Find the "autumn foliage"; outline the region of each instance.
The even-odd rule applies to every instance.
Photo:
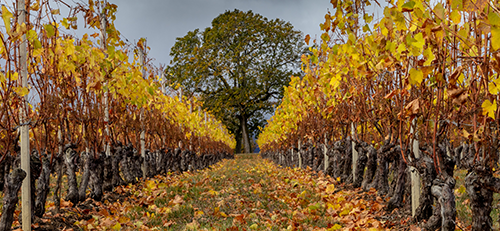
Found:
[[[60,17],[60,10],[51,8],[48,1],[28,1],[26,23],[21,25],[16,20],[19,16],[14,5],[2,5],[1,9],[4,28],[0,31],[0,143],[1,189],[8,189],[11,169],[19,169],[19,146],[18,142],[19,112],[22,97],[28,96],[30,105],[26,109],[30,125],[31,169],[33,215],[40,217],[44,214],[51,173],[56,173],[58,177],[55,195],[56,207],[60,208],[61,178],[66,174],[68,181],[67,200],[75,204],[88,198],[100,200],[104,191],[110,191],[116,186],[134,182],[142,176],[141,166],[144,161],[148,167],[145,176],[152,176],[169,171],[184,171],[204,168],[222,159],[231,157],[235,144],[234,139],[223,125],[207,112],[198,110],[200,102],[193,98],[186,98],[180,95],[174,97],[175,91],[160,92],[165,83],[156,74],[161,72],[147,61],[140,63],[137,54],[149,50],[143,38],[136,44],[125,43],[113,23],[117,5],[92,0],[71,7],[69,17]],[[19,80],[20,73],[19,49],[24,33],[27,37],[28,51],[28,80],[30,87],[22,87]],[[77,28],[77,20],[84,20],[87,27],[97,32],[79,37],[71,35],[72,30]],[[145,146],[142,156],[138,153],[141,132],[145,132]],[[79,170],[82,174],[82,179],[77,186],[76,174]],[[108,143],[111,147],[111,154],[106,156],[105,151]],[[105,35],[98,31],[102,27]],[[109,119],[103,116],[109,112]]]
[[[302,165],[326,172],[365,189],[376,188],[378,193],[392,198],[387,205],[389,210],[402,206],[403,201],[410,202],[407,167],[413,167],[423,180],[416,220],[424,222],[422,226],[428,229],[454,230],[456,213],[453,191],[455,186],[454,171],[456,167],[469,170],[465,182],[471,200],[472,230],[490,230],[492,225],[490,214],[492,195],[499,192],[498,181],[491,173],[498,168],[500,115],[499,104],[499,83],[500,13],[497,1],[469,1],[455,0],[444,2],[401,0],[391,1],[379,9],[384,15],[373,22],[373,16],[366,11],[366,7],[379,2],[361,1],[332,1],[333,11],[325,15],[325,22],[320,25],[324,32],[310,49],[311,55],[303,56],[303,68],[305,76],[292,78],[281,103],[260,136],[258,142],[264,156],[284,165],[299,166],[299,157]],[[352,160],[353,149],[360,153],[359,160]],[[398,177],[388,183],[388,173]],[[355,176],[350,169],[361,169]],[[430,207],[435,201],[440,203],[438,207]],[[309,35],[305,42],[311,43]]]

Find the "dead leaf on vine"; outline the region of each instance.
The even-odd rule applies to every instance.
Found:
[[[419,99],[416,99],[407,104],[404,109],[405,109],[405,117],[409,117],[408,116],[412,118],[416,116],[419,113],[420,109],[420,104]],[[401,113],[398,113],[398,117],[400,118],[401,117]]]
[[[450,85],[454,86],[455,85],[458,78],[462,72],[463,68],[464,67],[460,66],[458,67],[457,67],[454,71],[449,77]]]
[[[489,66],[492,66],[494,70],[498,73],[500,73],[500,55],[499,53],[495,53],[492,55],[496,58],[491,60],[491,65]]]
[[[397,90],[394,90],[385,96],[384,95],[384,99],[390,99],[394,96],[399,93],[399,89],[395,89]]]
[[[454,100],[451,101],[455,104],[460,105],[461,105],[466,101],[467,97],[467,91],[464,89],[460,88],[457,88],[453,89],[449,89],[448,92],[448,97]]]

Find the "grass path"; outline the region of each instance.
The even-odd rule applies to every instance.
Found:
[[[336,190],[335,181],[329,177],[314,174],[307,170],[280,168],[269,161],[261,159],[258,155],[239,155],[233,160],[225,160],[209,169],[192,173],[154,178],[140,184],[117,188],[115,192],[127,196],[117,201],[96,204],[101,207],[91,212],[92,219],[83,219],[74,223],[85,230],[100,229],[123,230],[341,230],[353,228],[358,229],[385,230],[384,224],[374,218],[375,214],[382,209],[382,199],[376,197],[373,191],[363,194],[372,196],[374,200],[364,200],[357,197],[358,193]]]

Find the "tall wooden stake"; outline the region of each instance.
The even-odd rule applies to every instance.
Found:
[[[165,74],[163,70],[162,69],[161,76],[161,89],[163,94],[166,95],[166,86],[165,88],[166,81]]]
[[[329,156],[327,155],[328,151],[328,147],[327,146],[328,142],[327,138],[327,134],[325,132],[324,143],[324,172],[325,174],[329,166]]]
[[[140,145],[141,155],[143,159],[143,167],[142,165],[143,171],[143,179],[146,180],[147,172],[148,171],[145,150],[145,137],[144,118],[144,108],[141,108],[140,117],[141,126],[140,141]],[[139,60],[141,64],[142,73],[143,79],[146,75],[146,73],[144,65],[145,65],[145,56],[143,48],[139,48]]]
[[[355,128],[354,123],[351,123],[351,133],[352,151],[352,169],[353,179],[356,179],[356,175],[355,175],[357,164],[358,157],[358,153],[355,148],[355,140],[354,142],[355,136]]]
[[[22,229],[25,231],[31,231],[31,191],[30,156],[29,131],[29,125],[27,124],[29,120],[27,113],[28,107],[28,95],[24,95],[19,112],[20,133],[21,157],[21,169],[26,172],[26,176],[23,181],[21,190],[22,208]],[[21,74],[20,82],[22,87],[28,88],[28,84],[27,80],[28,76],[27,67],[27,40],[26,35],[24,32],[22,36],[22,41],[20,45],[19,59],[20,65],[20,76]],[[25,0],[17,0],[18,8],[18,24],[20,25],[25,24],[26,16]]]
[[[418,207],[420,203],[419,198],[420,200],[420,176],[418,172],[414,167],[410,167],[411,177],[411,188],[412,196],[411,194],[412,200],[412,216],[415,216],[416,210]],[[419,142],[417,138],[417,131],[413,128],[415,127],[416,129],[416,120],[415,118],[412,122],[411,130],[410,132],[414,134],[414,142],[413,140],[412,150],[416,159],[420,158],[419,147]]]
[[[301,149],[301,139],[299,139],[298,142],[298,154],[297,152],[298,156],[299,166],[297,167],[302,168],[302,164]]]
[[[109,98],[108,87],[108,83],[106,80],[104,83],[104,94],[103,101],[105,109],[104,111],[105,137],[104,141],[105,149],[105,154],[106,156],[110,156],[110,148],[109,141],[110,137],[109,122]],[[106,33],[107,23],[105,11],[105,8],[107,4],[106,0],[104,0],[104,1],[100,17],[101,21],[100,35],[101,41],[101,48],[105,51],[107,50],[106,39]],[[107,57],[107,52],[106,55]]]

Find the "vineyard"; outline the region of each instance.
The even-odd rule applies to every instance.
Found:
[[[69,224],[86,230],[155,227],[213,228],[214,221],[229,229],[247,226],[253,229],[284,229],[347,228],[385,228],[378,216],[383,212],[402,211],[412,215],[411,227],[427,230],[491,230],[500,227],[498,216],[500,145],[500,2],[481,0],[418,1],[410,0],[392,0],[382,3],[366,0],[332,0],[332,11],[326,14],[320,38],[304,37],[309,48],[302,57],[302,75],[294,77],[284,89],[284,95],[257,140],[261,156],[284,168],[279,169],[269,161],[244,157],[232,161],[237,142],[226,126],[203,108],[205,104],[196,98],[183,96],[181,85],[167,81],[165,74],[186,73],[181,64],[189,64],[193,73],[232,71],[232,62],[219,60],[219,47],[185,45],[194,52],[177,59],[180,67],[174,72],[153,65],[146,38],[130,44],[114,26],[117,6],[103,1],[76,2],[66,18],[47,0],[20,1],[1,5],[0,54],[0,186],[3,199],[0,221],[0,231],[22,226],[24,230],[29,230],[33,221],[40,221],[49,216],[55,219],[62,210],[76,211],[94,201],[94,207],[81,210],[106,219],[103,224],[86,217]],[[257,95],[264,95],[260,107],[272,105],[263,101],[278,92],[275,85]],[[83,20],[86,28],[92,32],[77,37],[78,20]],[[250,147],[245,124],[240,130],[247,151]],[[122,194],[120,199],[110,202],[104,192]],[[236,92],[242,97],[256,91],[263,80],[257,80],[253,92]],[[469,221],[457,219],[465,205]],[[358,191],[377,201],[367,202],[358,198]],[[245,16],[245,12],[233,11],[222,16],[238,15]],[[242,46],[235,45],[236,54],[246,53]],[[251,101],[238,101],[238,107],[247,107]],[[196,44],[204,37],[195,30]],[[249,66],[245,64],[237,70],[241,75]],[[126,206],[118,207],[120,200],[130,200]],[[228,114],[220,105],[216,113]],[[381,13],[380,18],[374,18],[373,9]],[[225,101],[237,101],[224,93]],[[147,224],[131,220],[147,218]],[[239,121],[246,122],[247,116],[244,112]],[[152,215],[161,213],[166,216],[157,219]],[[258,58],[264,65],[273,61]],[[230,81],[238,81],[247,75],[242,75]],[[208,204],[217,209],[201,208]],[[230,185],[234,180],[241,188]],[[219,61],[228,67],[216,66]],[[22,205],[22,214],[15,208]],[[108,208],[95,211],[99,206]]]
[[[225,126],[201,109],[202,103],[193,98],[186,98],[169,86],[162,77],[162,69],[154,67],[145,56],[148,49],[145,38],[134,44],[125,43],[114,24],[117,5],[91,0],[87,4],[81,3],[71,8],[69,17],[60,17],[60,9],[51,8],[50,1],[37,1],[20,1],[11,5],[1,5],[1,15],[4,23],[0,35],[0,188],[3,192],[3,206],[0,224],[0,230],[10,230],[14,220],[14,213],[18,200],[17,196],[24,178],[31,187],[31,200],[23,198],[22,204],[31,207],[32,220],[36,217],[41,218],[45,213],[51,175],[57,179],[53,201],[58,211],[62,199],[75,204],[85,201],[89,197],[97,201],[103,199],[103,193],[112,191],[114,187],[135,183],[140,179],[175,171],[180,172],[205,168],[225,158],[232,158],[235,143]],[[83,15],[85,26],[96,33],[76,37],[70,32],[77,29],[78,15]],[[23,150],[29,153],[28,171],[21,170]],[[62,184],[67,187],[66,198],[61,198]]]
[[[378,195],[388,199],[385,210],[404,209],[411,210],[414,222],[426,230],[449,230],[462,229],[457,224],[457,206],[454,191],[464,187],[469,199],[466,205],[471,211],[469,230],[491,230],[494,222],[491,216],[494,193],[500,193],[500,181],[498,177],[500,112],[498,108],[500,88],[500,14],[498,1],[451,0],[446,2],[402,0],[387,1],[385,8],[376,1],[355,0],[351,1],[332,1],[333,11],[325,15],[325,22],[320,26],[324,32],[319,39],[315,39],[308,55],[302,55],[304,77],[294,77],[285,90],[284,98],[258,139],[261,155],[283,166],[310,168],[332,176],[340,181],[365,190],[375,187]],[[371,4],[377,4],[384,15],[376,20],[366,11]],[[457,185],[456,173],[463,170],[467,172],[462,185]],[[312,39],[306,35],[306,43]]]

